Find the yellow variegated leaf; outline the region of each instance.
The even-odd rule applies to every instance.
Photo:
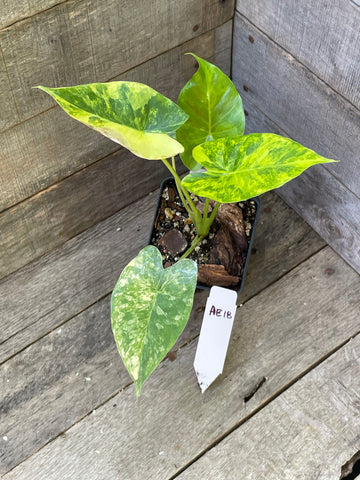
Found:
[[[193,155],[196,161],[204,167],[207,171],[195,172],[188,175],[182,181],[184,186],[196,195],[207,197],[223,203],[230,203],[245,200],[273,189],[279,187],[300,174],[306,169],[314,164],[334,162],[335,160],[327,159],[289,139],[278,135],[268,133],[256,134],[258,133],[237,137],[228,137],[205,143],[194,148]]]
[[[188,116],[173,102],[146,85],[134,82],[111,82],[107,83],[98,83],[59,88],[37,87],[50,94],[70,116],[105,135],[114,141],[124,146],[137,156],[148,159],[158,159],[171,157],[183,151],[183,146],[172,137],[177,128],[185,122]]]

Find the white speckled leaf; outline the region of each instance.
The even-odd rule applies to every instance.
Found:
[[[137,396],[139,396],[142,386],[145,381],[169,351],[183,330],[188,320],[192,307],[197,280],[197,265],[191,260],[187,259],[181,260],[167,269],[163,268],[161,254],[155,246],[147,246],[125,267],[113,291],[111,302],[111,318],[113,333],[119,352],[128,371],[135,382]]]

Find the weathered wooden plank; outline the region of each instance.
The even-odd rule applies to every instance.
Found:
[[[308,147],[327,157],[338,159],[340,163],[329,164],[326,168],[356,195],[360,197],[358,140],[360,131],[360,113],[356,108],[321,81],[299,62],[238,14],[235,17],[233,67],[233,79],[244,98],[248,98],[266,115],[291,137]],[[249,36],[255,41],[250,43]]]
[[[0,47],[0,86],[1,84],[0,93],[0,103],[1,107],[0,116],[0,131],[5,128],[8,123],[16,123],[19,121],[19,117],[16,108],[12,94],[9,80],[2,52]]]
[[[214,28],[232,19],[234,10],[234,0],[225,3],[221,2],[184,0],[176,2],[157,0],[139,0],[135,3],[131,0],[127,0],[120,3],[116,0],[109,0],[104,8],[103,0],[72,0],[56,6],[0,32],[0,41],[13,92],[17,102],[20,118],[24,120],[47,109],[54,104],[51,98],[31,88],[40,84],[58,86],[109,80],[134,67],[205,32],[205,28]]]
[[[112,156],[49,188],[0,214],[0,243],[8,254],[0,259],[0,276],[5,276],[97,222],[113,213],[126,204],[158,186],[165,173],[163,166],[141,160],[122,150]],[[117,149],[118,145],[71,120],[65,114],[60,115],[61,122],[57,123],[51,110],[37,117],[37,126],[42,118],[40,133],[36,136],[33,132],[30,146],[23,153],[26,159],[18,158],[12,163],[5,161],[5,177],[9,171],[12,182],[8,182],[2,197],[5,202],[10,197],[14,201],[26,193],[23,182],[30,189],[40,188],[58,176],[71,174],[73,170],[90,163],[94,154],[104,153],[107,148]],[[189,62],[182,66],[182,58],[187,49],[194,47],[198,53],[213,53],[214,59],[229,67],[230,56],[231,22],[216,30],[189,42],[185,45],[156,59],[150,65],[146,64],[127,74],[132,80],[144,81],[149,75],[156,86],[161,86],[174,96],[180,88],[179,82],[190,77],[195,65]],[[5,134],[17,129],[12,129],[3,134],[9,150],[4,151],[6,158],[13,158],[11,154],[14,144],[23,147],[22,131],[15,131],[15,139]],[[167,82],[163,75],[165,65],[169,71],[178,73],[172,82]],[[131,199],[132,189],[136,187],[142,188]],[[78,147],[84,140],[85,151],[73,146],[75,141]],[[72,143],[62,141],[57,136],[60,132],[60,137],[70,139]],[[50,123],[52,119],[57,127],[56,132]],[[44,222],[44,218],[50,218],[49,222]],[[30,156],[25,155],[33,148]],[[15,191],[12,187],[14,183],[17,187]]]
[[[0,152],[2,167],[0,209],[2,211],[43,190],[75,172],[100,159],[109,153],[119,150],[119,145],[87,128],[83,125],[72,120],[58,108],[50,110],[0,134]]]
[[[321,166],[315,166],[300,176],[276,191],[283,199],[307,221],[331,247],[349,263],[356,271],[360,274],[360,219],[359,215],[360,209],[360,200],[337,180],[331,173]],[[267,131],[281,134],[285,134],[250,102],[246,102],[245,107],[248,113],[247,129],[248,133],[255,131]]]
[[[154,193],[124,209],[110,218],[102,222],[31,264],[4,279],[0,283],[0,311],[5,312],[2,326],[1,337],[0,362],[5,361],[7,357],[14,354],[104,296],[111,292],[121,270],[142,246],[146,245],[158,195]],[[239,298],[240,302],[255,294],[324,246],[324,242],[288,207],[275,194],[267,194],[264,198],[254,242],[254,249],[248,269],[248,280],[242,294]],[[204,305],[206,294],[200,303],[199,308]],[[23,286],[21,292],[17,291],[19,285]]]
[[[359,431],[360,427],[360,374],[360,337],[359,335],[339,351],[307,375],[260,412],[206,454],[177,478],[196,480],[207,478],[222,479],[255,478],[259,480],[298,479],[337,480],[341,478],[342,468],[360,449]]]
[[[150,195],[132,204],[98,225],[69,241],[62,247],[39,259],[38,263],[28,265],[16,274],[1,281],[0,311],[4,312],[1,333],[1,361],[31,343],[72,316],[81,311],[111,291],[121,270],[138,251],[147,244],[151,223],[153,219],[156,200],[156,195]]]
[[[35,259],[119,210],[133,201],[137,200],[158,187],[162,179],[168,176],[168,171],[162,163],[157,164],[135,157],[124,148],[113,154],[23,202],[5,211],[0,214],[0,249],[8,254],[0,257],[0,278],[4,277]]]
[[[129,377],[119,361],[110,330],[110,298],[106,295],[114,284],[121,268],[135,252],[128,251],[129,258],[121,258],[121,264],[114,265],[114,257],[106,252],[116,252],[116,246],[106,242],[98,229],[97,233],[79,240],[77,248],[61,249],[56,257],[46,258],[8,279],[4,288],[0,287],[2,302],[0,309],[6,319],[2,328],[9,332],[9,325],[15,325],[11,338],[1,346],[1,352],[7,351],[12,343],[14,352],[24,347],[51,329],[51,332],[0,366],[0,418],[0,431],[6,431],[13,440],[0,462],[4,469],[10,468],[110,397],[129,382]],[[264,199],[246,283],[238,301],[244,302],[280,277],[323,245],[315,233],[274,194],[267,194]],[[195,298],[195,305],[187,327],[177,343],[177,348],[198,335],[208,291],[198,291]],[[97,302],[82,313],[76,316],[77,312],[85,308],[90,302]],[[115,224],[125,224],[121,234],[127,238],[125,221],[119,221]],[[107,223],[106,235],[116,227]],[[14,290],[18,291],[18,285],[22,285],[22,291],[14,295]],[[44,375],[39,377],[39,364]],[[41,404],[41,415],[37,407]],[[16,333],[16,327],[23,330]],[[136,232],[141,236],[146,236],[141,232]]]
[[[118,149],[118,145],[68,117],[59,107],[49,110],[0,134],[0,153],[2,164],[0,210],[8,208],[67,176]],[[132,80],[146,83],[162,93],[176,100],[181,88],[195,71],[194,63],[185,53],[191,51],[216,63],[230,73],[232,24],[230,21],[220,27],[197,37],[170,51],[148,61],[115,78],[115,80]]]
[[[31,2],[28,0],[17,0],[16,2],[13,0],[2,0],[2,7],[0,13],[0,29],[4,28],[16,22],[23,20],[40,12],[49,8],[50,8],[64,0],[31,0]]]
[[[125,389],[54,441],[30,457],[6,475],[4,479],[36,478],[53,479],[66,474],[67,478],[82,478],[85,474],[91,480],[116,477],[125,478],[169,478],[230,429],[243,420],[330,352],[359,331],[358,316],[360,285],[359,276],[338,257],[330,248],[326,248],[239,308],[224,374],[204,395],[200,394],[192,367],[196,342],[192,342],[180,350],[174,362],[165,361],[144,386],[142,397],[136,401],[133,387]],[[61,333],[53,332],[49,337],[38,342],[49,377],[55,380],[49,384],[38,373],[39,363],[28,378],[18,356],[3,365],[20,368],[18,384],[8,368],[4,383],[9,394],[7,406],[14,405],[13,416],[8,411],[3,430],[6,436],[3,459],[17,451],[17,444],[24,440],[25,423],[35,426],[46,423],[48,414],[58,422],[59,408],[71,418],[71,407],[60,403],[46,408],[46,401],[61,393],[64,399],[69,398],[71,390],[79,391],[83,381],[87,392],[101,390],[101,386],[85,384],[83,376],[92,368],[87,361],[77,360],[75,352],[70,353],[75,363],[65,367],[64,348],[80,349],[96,328],[93,309],[89,320],[77,328],[77,318],[63,326]],[[106,391],[113,375],[119,375],[118,365],[110,365],[113,356],[91,360],[98,363],[103,375],[90,372]],[[31,378],[39,378],[39,389],[34,388],[34,393],[44,410],[26,412],[25,393],[29,392],[29,405],[36,405],[36,400],[22,382],[32,385]],[[244,404],[244,399],[263,376],[267,380],[252,398]],[[21,354],[31,362],[37,348],[35,344]],[[11,419],[24,418],[21,438],[18,437],[18,428]],[[63,373],[67,383],[57,384],[56,369]],[[102,334],[100,351],[107,349],[106,334]],[[92,346],[84,347],[84,356],[92,356]],[[78,341],[77,332],[82,328],[83,339]],[[51,364],[51,354],[60,362]],[[72,344],[66,335],[75,335]],[[27,431],[27,435],[34,437],[34,433]]]
[[[291,185],[286,185],[278,190],[279,195],[307,221],[325,240],[336,251],[360,274],[360,200],[331,175],[326,169],[319,166],[314,167],[313,171],[306,172],[300,177],[294,180]]]
[[[278,0],[272,0],[265,2],[250,0],[242,0],[237,2],[236,10],[293,55],[302,63],[356,106],[360,109],[360,91],[359,87],[360,67],[360,12],[353,7],[350,2],[345,2],[338,0],[332,1],[331,5],[325,0],[316,1],[316,8],[311,1],[302,1],[292,0],[285,2]]]

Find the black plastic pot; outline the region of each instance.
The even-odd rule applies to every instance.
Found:
[[[253,240],[260,206],[260,200],[258,196],[249,200],[253,201],[256,206],[256,211],[254,219],[252,225],[250,236],[248,239],[248,248],[246,253],[246,257],[241,277],[240,276],[239,284],[234,290],[240,292],[243,287],[245,279],[248,264],[252,247]],[[157,219],[159,210],[161,209],[162,197],[165,188],[170,187],[174,188],[177,192],[176,184],[173,177],[166,178],[161,184],[159,195],[151,232],[149,239],[149,244],[153,244],[152,240],[155,234],[156,230],[155,224]],[[210,289],[210,287],[198,282],[197,287],[203,289]]]

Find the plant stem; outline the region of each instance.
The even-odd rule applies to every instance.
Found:
[[[219,208],[221,204],[222,203],[216,202],[212,212],[208,220],[209,224],[210,227],[215,218]]]
[[[205,203],[203,217],[205,219],[207,219],[208,214],[209,202],[209,198],[206,198],[205,201]]]
[[[175,166],[175,160],[173,156],[172,158],[173,167],[171,166],[167,159],[162,159],[163,162],[168,169],[172,174],[175,180],[179,195],[181,199],[191,218],[194,220],[194,217],[198,212],[189,194],[186,190],[182,188],[181,184],[181,180],[176,171]],[[190,205],[190,210],[189,208]]]

